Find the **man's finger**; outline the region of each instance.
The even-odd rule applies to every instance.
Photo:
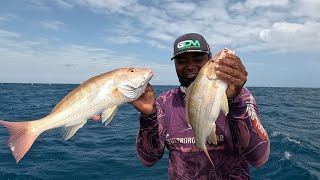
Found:
[[[216,65],[215,67],[216,71],[219,71],[225,74],[227,74],[236,78],[237,78],[241,79],[242,75],[243,74],[239,73],[236,69],[231,68],[227,66],[220,65]]]
[[[227,54],[226,57],[221,60],[220,60],[219,64],[220,63],[227,66],[237,69],[240,69],[246,71],[246,69],[239,57],[232,54]]]
[[[247,74],[245,70],[244,69],[244,73],[243,70],[239,71],[238,69],[231,68],[227,66],[217,64],[215,67],[216,72],[217,71],[221,71],[219,72],[235,77],[233,78],[241,79],[245,80],[247,76]]]
[[[218,71],[216,72],[218,77],[222,80],[228,84],[233,84],[240,85],[240,87],[243,83],[242,79],[235,77],[220,71]]]
[[[217,63],[220,65],[227,66],[234,69],[242,69],[244,68],[242,64],[238,61],[237,61],[233,59],[225,58],[221,60]]]

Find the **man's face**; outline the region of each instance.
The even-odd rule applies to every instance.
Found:
[[[177,56],[174,60],[177,74],[183,77],[191,79],[196,77],[196,76],[200,70],[205,64],[209,59],[209,57],[207,53],[191,52],[187,52]]]

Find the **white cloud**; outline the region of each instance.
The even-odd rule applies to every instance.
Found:
[[[132,6],[132,5],[136,3],[136,0],[121,0],[123,1],[117,0],[79,0],[77,1],[70,1],[70,3],[73,2],[71,3],[79,4],[100,12],[109,13],[120,12],[125,13],[124,9],[125,9]]]
[[[248,8],[253,9],[259,7],[263,7],[278,6],[276,7],[282,6],[286,6],[290,3],[289,2],[288,0],[270,0],[266,1],[256,0],[247,0],[245,3],[245,4]]]
[[[289,52],[292,48],[289,44],[293,45],[291,37],[295,37],[295,42],[304,42],[295,45],[296,49],[300,49],[314,43],[314,38],[309,38],[317,35],[316,30],[319,16],[318,9],[320,9],[320,1],[314,0],[298,1],[280,0],[261,1],[259,0],[250,0],[229,4],[221,0],[212,2],[208,0],[195,2],[191,1],[159,1],[143,2],[135,0],[124,1],[112,0],[83,0],[75,1],[69,0],[45,1],[41,2],[33,0],[29,2],[35,6],[46,8],[52,8],[52,4],[62,7],[76,8],[80,6],[90,9],[96,13],[108,16],[122,17],[118,24],[107,33],[112,35],[103,38],[108,41],[118,44],[141,43],[143,40],[151,45],[159,48],[163,48],[174,41],[175,37],[188,32],[198,32],[204,35],[213,47],[230,46],[244,51],[249,50],[253,50],[258,51],[267,49],[271,51],[273,46],[275,50],[282,49]],[[65,24],[59,21],[48,21],[42,23],[43,27],[56,31],[65,28]],[[285,26],[284,24],[300,25],[300,30],[296,31],[292,31],[292,27]],[[276,41],[281,39],[281,44]],[[279,27],[290,29],[279,29]]]
[[[188,2],[178,3],[180,2],[172,2],[167,4],[166,4],[168,9],[167,12],[178,17],[182,17],[188,14],[192,14],[195,10],[197,8],[197,4],[196,3]]]
[[[133,24],[128,20],[123,20],[121,21],[112,28],[114,29],[111,33],[113,33],[113,35],[110,35],[110,32],[105,33],[108,35],[105,38],[107,42],[112,42],[116,44],[122,44],[137,43],[141,42],[141,36],[138,34],[142,34],[142,30],[135,28]]]
[[[11,21],[10,17],[0,14],[0,51],[1,57],[0,78],[7,77],[23,80],[33,76],[35,81],[45,81],[44,74],[48,74],[50,80],[66,82],[63,77],[73,80],[85,79],[92,75],[110,70],[122,66],[134,66],[151,67],[160,76],[155,76],[155,80],[164,84],[175,84],[176,80],[171,79],[175,77],[174,66],[166,62],[146,61],[152,52],[147,51],[143,55],[137,54],[124,54],[118,50],[128,44],[131,52],[136,48],[155,49],[154,57],[165,58],[165,54],[172,51],[172,44],[177,36],[190,32],[198,32],[204,35],[213,50],[217,51],[224,47],[228,47],[244,54],[277,53],[282,52],[307,54],[312,53],[318,55],[320,51],[320,45],[317,41],[320,37],[320,12],[320,0],[281,0],[261,1],[257,0],[229,1],[218,0],[214,1],[207,0],[195,1],[171,0],[140,1],[136,0],[123,1],[115,0],[81,0],[77,1],[71,0],[47,0],[41,1],[31,0],[24,1],[26,8],[18,8],[17,15],[25,13],[28,17],[28,21],[19,21],[19,24],[26,25],[26,31],[18,29],[13,30],[18,23]],[[79,20],[69,15],[75,13],[84,13],[90,22],[91,28],[81,28],[89,24],[76,22]],[[56,20],[56,12],[63,13],[58,17],[67,16],[68,24]],[[41,31],[41,27],[52,30],[56,31],[53,37],[45,31]],[[34,76],[26,74],[28,68],[33,70]],[[39,28],[39,36],[37,31],[33,32],[33,28]],[[114,49],[104,49],[105,44]],[[70,41],[80,42],[84,44],[75,43]],[[107,25],[103,28],[101,24]],[[22,72],[16,74],[11,72]],[[35,26],[40,24],[40,28]],[[59,34],[62,29],[63,34]]]
[[[6,23],[11,22],[15,20],[20,19],[16,14],[0,14],[0,25],[2,23]]]
[[[29,9],[41,11],[50,11],[51,9],[51,8],[47,3],[46,5],[47,1],[46,1],[30,0],[28,1],[26,1],[26,9]]]
[[[319,21],[320,15],[319,11],[320,7],[320,1],[318,0],[300,0],[295,3],[294,6],[294,11],[292,11],[290,12],[296,16],[306,18],[311,18],[311,19]]]
[[[117,43],[140,43],[142,39],[149,38],[148,42],[155,44],[160,48],[165,47],[168,43],[172,43],[176,37],[188,32],[198,32],[202,34],[206,37],[213,47],[230,46],[245,51],[259,51],[263,50],[276,51],[280,48],[286,51],[292,50],[293,39],[289,37],[295,37],[294,42],[303,42],[303,44],[299,43],[295,43],[296,50],[314,44],[314,38],[308,38],[314,36],[314,32],[318,28],[316,20],[308,22],[305,17],[316,16],[314,12],[310,13],[307,8],[311,6],[318,7],[319,3],[314,0],[308,0],[309,5],[303,5],[302,1],[275,0],[269,1],[250,0],[227,5],[226,1],[210,1],[190,2],[166,1],[144,4],[138,1],[115,1],[93,0],[82,0],[80,4],[92,9],[98,13],[103,13],[107,12],[108,15],[114,13],[123,15],[128,23],[117,27],[114,31],[115,35],[107,39]],[[304,32],[277,29],[277,23],[282,22],[281,28],[288,28],[292,30],[292,27],[283,26],[284,23],[291,24],[295,16],[300,21],[295,23],[307,27],[302,28]],[[277,40],[285,41],[280,43]]]
[[[266,1],[256,0],[246,0],[248,1],[244,1],[230,4],[228,8],[232,11],[236,11],[243,14],[239,14],[242,15],[254,13],[256,16],[260,14],[263,14],[270,11],[276,11],[280,9],[286,9],[290,7],[290,4],[288,0],[270,0]]]
[[[56,3],[58,6],[66,9],[73,8],[73,5],[70,3],[64,0],[55,0],[54,3]]]
[[[272,48],[278,48],[285,49],[288,51],[313,51],[317,52],[320,48],[320,44],[318,42],[320,38],[320,32],[319,34],[320,27],[320,23],[314,22],[307,22],[302,24],[296,23],[278,22],[273,24],[273,26],[260,32],[261,39],[270,45],[272,45]]]
[[[46,82],[50,81],[50,83],[80,83],[86,79],[95,75],[109,71],[117,68],[126,67],[146,67],[150,68],[158,74],[167,74],[169,69],[173,70],[172,65],[160,64],[153,62],[149,62],[137,55],[131,54],[126,54],[125,56],[121,53],[116,52],[109,49],[99,48],[81,45],[64,43],[55,46],[49,39],[30,41],[25,40],[17,33],[5,31],[0,29],[0,52],[1,56],[0,63],[0,82],[5,82],[9,80],[11,82]],[[156,84],[165,83],[159,79],[151,81]],[[171,80],[172,85],[175,81]]]
[[[44,28],[55,31],[59,31],[64,29],[65,28],[65,24],[63,22],[55,20],[50,20],[52,21],[43,21],[41,24]]]
[[[119,36],[119,35],[116,37],[107,37],[106,40],[107,42],[111,42],[115,44],[125,44],[134,43],[138,43],[142,40],[138,37],[133,35],[123,35]]]
[[[160,33],[157,31],[154,30],[149,32],[145,35],[153,39],[166,42],[167,41],[171,41],[174,37],[168,34],[165,33],[167,32]]]
[[[4,17],[0,17],[0,23],[6,21],[6,18]]]
[[[0,29],[0,38],[16,38],[20,36],[20,34],[14,32],[10,32],[5,30]]]

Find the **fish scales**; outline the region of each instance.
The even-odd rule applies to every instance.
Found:
[[[4,126],[9,130],[10,136],[8,142],[11,152],[18,163],[31,147],[33,143],[40,134],[48,130],[61,127],[64,133],[64,139],[66,140],[72,137],[87,121],[89,119],[97,115],[101,115],[102,122],[109,124],[118,108],[122,104],[136,100],[145,92],[145,89],[150,80],[153,75],[152,71],[148,69],[132,68],[120,68],[94,77],[87,80],[61,100],[53,109],[51,113],[41,119],[21,122],[13,122],[0,120],[0,125]]]
[[[211,142],[217,146],[216,127],[215,122],[219,115],[221,110],[223,111],[225,115],[228,113],[228,104],[226,94],[226,92],[228,85],[221,80],[217,78],[216,73],[214,68],[215,64],[214,61],[218,59],[222,59],[227,53],[232,54],[235,52],[228,50],[230,49],[225,48],[216,55],[211,59],[202,67],[193,83],[187,88],[186,93],[186,118],[188,122],[191,126],[194,133],[195,139],[195,144],[198,148],[202,149],[214,167],[214,164],[211,159],[207,150],[206,145],[207,141]]]

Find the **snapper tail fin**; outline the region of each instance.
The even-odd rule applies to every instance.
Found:
[[[12,153],[12,154],[16,160],[17,164],[28,151],[29,150],[36,139],[40,134],[30,130],[30,126],[32,122],[13,122],[1,121],[0,119],[0,125],[1,125],[5,126],[8,130],[9,131],[9,135],[8,146],[9,146]]]

